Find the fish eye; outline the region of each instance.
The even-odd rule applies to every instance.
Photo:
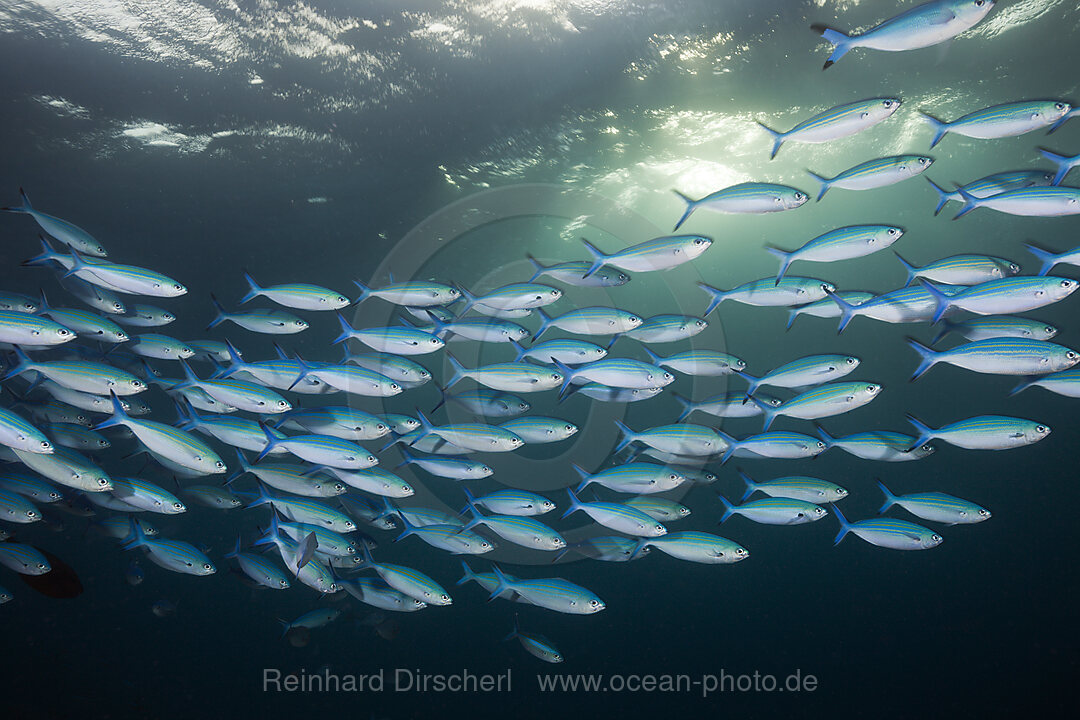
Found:
[[[1060,286],[1063,288],[1068,288],[1072,287],[1073,283],[1073,281],[1065,279],[1067,280],[1061,280]]]
[[[107,486],[109,481],[105,478],[98,478],[98,485],[102,487],[103,487]]]
[[[1043,433],[1047,432],[1048,428],[1046,426],[1042,425],[1038,425],[1035,429],[1037,433]]]
[[[221,469],[225,468],[224,462],[218,461],[216,462],[215,463],[215,467]]]
[[[35,518],[37,514],[35,511],[31,510],[26,512],[26,516],[29,518]]]
[[[37,563],[37,568],[42,570],[46,568],[47,567],[45,564],[41,563]]]
[[[1065,109],[1066,105],[1065,104],[1061,102],[1056,102],[1054,108],[1060,111]]]
[[[1044,332],[1045,332],[1050,335],[1056,334],[1056,328],[1054,328],[1054,327],[1049,325],[1044,327]]]
[[[203,567],[203,569],[208,571],[212,569],[212,565],[208,563],[204,563],[202,567]]]
[[[182,503],[176,502],[178,503],[173,503],[173,507],[178,510],[184,509],[184,505]]]
[[[795,199],[801,201],[806,199],[807,197],[808,196],[801,192],[796,192],[794,195]]]
[[[891,108],[893,104],[893,100],[884,100],[882,104],[886,108]]]
[[[918,162],[922,165],[926,165],[930,162],[930,158],[924,157],[920,157]]]
[[[824,442],[820,441],[817,443],[817,447],[821,449],[825,449],[826,446]]]

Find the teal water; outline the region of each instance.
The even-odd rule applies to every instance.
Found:
[[[830,176],[874,156],[925,152],[936,159],[926,176],[943,186],[1014,168],[1050,168],[1034,148],[1076,153],[1080,121],[1014,138],[977,140],[950,135],[930,152],[931,131],[916,110],[947,119],[997,103],[1045,97],[1078,102],[1075,4],[1052,0],[1001,1],[985,21],[948,45],[902,53],[855,51],[822,73],[828,49],[807,26],[867,27],[912,4],[887,2],[429,2],[400,3],[0,3],[4,144],[0,196],[13,205],[22,185],[37,207],[88,228],[117,260],[164,271],[190,288],[185,298],[151,301],[179,315],[163,332],[183,339],[230,338],[253,360],[272,357],[271,339],[227,326],[207,334],[212,291],[231,309],[244,291],[243,268],[263,283],[312,281],[352,295],[352,279],[435,278],[482,291],[530,277],[526,252],[546,261],[586,259],[581,235],[609,251],[668,232],[684,209],[673,188],[696,197],[745,180],[785,183],[817,195],[806,169]],[[7,706],[15,717],[246,717],[268,713],[348,713],[375,717],[617,715],[628,713],[940,714],[1068,708],[1067,684],[1077,671],[1072,571],[1075,401],[1034,389],[1008,398],[1014,379],[941,366],[909,385],[917,361],[904,336],[930,341],[937,329],[857,319],[837,338],[834,320],[801,318],[785,333],[786,310],[723,303],[694,341],[653,347],[663,355],[693,346],[733,352],[756,374],[805,354],[844,352],[864,360],[852,378],[882,383],[883,394],[867,408],[821,422],[835,436],[876,428],[907,432],[906,412],[934,425],[988,412],[1036,419],[1054,428],[1046,442],[1007,452],[966,451],[939,443],[936,454],[916,463],[872,463],[832,449],[814,461],[734,460],[719,468],[717,485],[675,494],[694,514],[670,527],[719,533],[750,548],[751,559],[733,566],[692,565],[656,553],[635,563],[549,562],[501,544],[492,557],[522,577],[559,575],[594,590],[609,606],[596,616],[570,616],[494,601],[472,584],[457,589],[458,559],[376,530],[376,559],[415,565],[450,589],[455,605],[397,617],[401,634],[389,642],[361,623],[371,611],[350,598],[323,599],[299,584],[284,593],[253,592],[226,571],[236,532],[253,539],[269,518],[262,509],[153,518],[165,535],[205,544],[219,571],[210,578],[179,577],[142,560],[147,580],[132,588],[123,579],[132,554],[86,531],[87,520],[51,513],[64,528],[18,527],[17,537],[59,555],[78,571],[86,591],[74,601],[39,597],[5,568],[0,580],[17,598],[4,606]],[[629,285],[609,290],[570,289],[553,311],[606,303],[641,314],[704,312],[707,299],[694,282],[726,288],[776,273],[765,243],[792,249],[832,227],[860,223],[900,224],[907,234],[892,248],[917,265],[962,252],[1004,256],[1036,271],[1023,241],[1065,252],[1074,246],[1076,218],[1019,218],[981,210],[952,223],[957,204],[934,218],[935,194],[919,177],[860,194],[837,189],[795,211],[759,217],[696,213],[683,228],[716,241],[701,259],[666,273],[635,273]],[[849,538],[834,549],[835,518],[800,527],[768,527],[738,517],[716,528],[722,509],[713,492],[741,495],[735,464],[759,479],[802,473],[835,481],[852,491],[841,507],[849,519],[869,518],[881,504],[875,476],[896,492],[943,491],[980,503],[995,515],[976,527],[940,527],[941,548],[902,554]],[[571,461],[598,468],[617,440],[614,417],[638,429],[673,421],[680,409],[668,392],[624,409],[544,392],[530,397],[534,413],[564,417],[583,429],[569,442],[484,458],[497,472],[473,491],[529,487],[565,506]],[[410,667],[423,673],[514,673],[511,693],[263,693],[263,668],[364,674]],[[537,673],[716,674],[814,674],[818,689],[799,693],[540,693]],[[897,115],[859,135],[824,145],[788,144],[769,162],[770,139],[753,121],[783,129],[834,105],[880,95],[904,99]],[[33,294],[43,285],[54,303],[73,305],[47,272],[17,267],[38,249],[30,219],[2,217],[2,289]],[[849,288],[884,293],[905,282],[901,264],[887,251],[835,264],[796,263],[791,271]],[[334,317],[298,311],[313,327],[282,342],[309,360],[337,361]],[[346,614],[299,649],[281,640],[277,622],[331,604]],[[502,639],[517,609],[524,628],[551,637],[567,661],[549,668]],[[458,510],[464,499],[456,486],[402,469],[421,489],[416,503]],[[1026,314],[1062,328],[1054,342],[1079,345],[1072,300]],[[508,348],[451,342],[451,352],[468,365],[513,360]],[[729,389],[727,378],[680,378],[671,389],[700,399]],[[397,413],[433,407],[439,395],[431,384],[386,402]],[[390,305],[369,299],[354,312],[357,325],[397,322]],[[571,537],[589,532],[584,518],[543,518]],[[102,465],[137,472],[119,440]],[[723,431],[743,436],[761,429],[755,419],[723,421]],[[166,395],[147,393],[157,420],[174,419]],[[441,354],[414,358],[444,380],[450,371]],[[178,604],[175,616],[158,619],[150,607],[162,598]],[[812,433],[810,422],[781,418],[776,428]],[[645,359],[634,340],[621,339],[616,353]],[[171,488],[172,477],[152,465],[145,476]],[[459,409],[435,421],[464,420]],[[379,454],[388,470],[398,456]]]

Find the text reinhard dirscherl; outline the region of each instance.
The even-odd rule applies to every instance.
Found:
[[[814,675],[797,670],[785,676],[757,672],[736,674],[721,669],[718,673],[688,674],[535,674],[536,686],[530,689],[545,693],[695,693],[705,697],[715,693],[813,693],[818,687],[818,679]],[[383,669],[367,674],[335,673],[326,668],[312,672],[302,669],[298,672],[284,673],[278,668],[263,668],[262,684],[263,692],[313,693],[359,692],[364,693],[404,692],[423,693],[508,693],[513,691],[511,669],[502,673],[474,673],[466,669],[451,673],[426,673],[410,668]]]

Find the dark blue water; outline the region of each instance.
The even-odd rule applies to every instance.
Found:
[[[582,234],[609,251],[668,231],[682,211],[673,187],[696,197],[744,179],[781,182],[814,191],[805,169],[830,175],[875,156],[927,151],[931,134],[914,110],[949,118],[996,103],[1043,96],[1078,102],[1075,4],[1052,0],[1002,1],[986,21],[948,46],[895,54],[855,51],[827,73],[811,22],[864,28],[911,4],[887,2],[409,2],[216,3],[174,1],[139,6],[89,7],[77,2],[0,2],[0,98],[4,136],[0,199],[15,204],[22,185],[39,208],[88,228],[118,261],[156,268],[188,285],[186,297],[161,302],[180,318],[161,331],[182,339],[230,338],[253,360],[272,356],[271,340],[228,325],[208,333],[211,291],[232,309],[244,291],[242,268],[264,283],[311,281],[352,294],[352,279],[437,278],[482,291],[529,277],[526,252],[546,260],[583,259]],[[814,461],[747,460],[712,466],[720,481],[678,495],[694,512],[676,528],[716,532],[749,547],[753,557],[734,566],[695,565],[655,553],[635,563],[547,562],[502,548],[492,556],[520,576],[559,575],[596,591],[609,607],[595,616],[568,616],[487,598],[475,584],[455,588],[459,562],[414,540],[378,533],[377,559],[415,565],[451,590],[455,604],[400,617],[400,636],[389,642],[361,622],[371,611],[350,598],[321,598],[298,583],[286,593],[254,592],[238,581],[221,555],[269,521],[262,509],[219,513],[202,508],[154,520],[165,535],[206,544],[220,570],[206,579],[175,575],[143,561],[146,582],[131,588],[123,578],[131,557],[72,517],[56,514],[64,529],[18,528],[18,537],[63,557],[86,585],[78,599],[56,601],[36,594],[5,569],[0,580],[17,598],[3,607],[6,708],[13,717],[181,718],[313,714],[387,718],[665,715],[734,712],[799,716],[995,714],[1069,709],[1068,683],[1076,676],[1074,456],[1078,439],[1074,401],[1036,389],[1008,398],[1014,380],[941,366],[909,385],[916,358],[903,337],[931,340],[937,329],[856,319],[838,339],[834,320],[801,318],[785,333],[786,310],[724,303],[692,346],[733,352],[756,374],[802,355],[843,351],[864,360],[856,376],[886,388],[870,407],[821,422],[835,436],[876,428],[907,432],[906,412],[934,426],[987,412],[1036,419],[1054,428],[1046,442],[1009,452],[970,452],[939,443],[935,455],[915,463],[872,463],[832,449]],[[611,292],[571,290],[554,310],[607,302],[643,315],[705,311],[697,280],[726,288],[776,272],[765,242],[791,249],[831,227],[872,222],[900,224],[908,231],[895,249],[918,265],[964,251],[1004,256],[1036,269],[1022,241],[1071,250],[1079,227],[1075,219],[1018,218],[981,210],[958,222],[932,215],[934,195],[923,179],[864,193],[839,191],[794,212],[765,216],[695,215],[685,228],[717,241],[701,260],[667,273],[643,274]],[[875,476],[896,492],[944,491],[990,507],[994,518],[977,526],[941,528],[945,544],[928,552],[896,553],[850,537],[834,548],[835,519],[798,527],[769,527],[738,517],[716,529],[722,509],[714,494],[741,495],[736,463],[759,479],[802,473],[838,482],[852,492],[842,507],[849,519],[869,518],[881,504]],[[597,468],[617,439],[612,416],[638,429],[673,421],[679,408],[669,393],[623,410],[536,394],[534,411],[573,420],[583,431],[568,443],[485,459],[497,472],[473,491],[534,486],[565,507],[571,460]],[[510,692],[393,692],[331,693],[263,692],[264,668],[287,672],[512,674]],[[695,680],[723,674],[815,677],[813,692],[539,692],[536,674],[683,675]],[[932,153],[936,183],[966,182],[994,171],[1047,166],[1033,151],[1039,144],[1071,156],[1080,144],[1080,120],[1056,133],[986,141],[949,136]],[[881,94],[905,99],[897,116],[861,135],[826,145],[789,145],[770,164],[769,141],[753,119],[784,128],[833,105]],[[18,265],[38,250],[32,220],[0,216],[2,289],[63,298],[51,273]],[[833,265],[797,264],[792,272],[879,294],[900,286],[905,276],[890,252]],[[313,327],[282,342],[308,359],[336,361],[334,317],[299,312]],[[331,604],[345,614],[298,649],[281,640],[277,621]],[[552,638],[567,662],[548,667],[503,638],[517,609],[523,626]],[[1062,328],[1054,342],[1079,346],[1074,299],[1027,314]],[[401,471],[433,502],[458,510],[464,499],[454,484]],[[386,402],[397,413],[432,407],[439,393],[429,385]],[[512,360],[507,348],[451,346],[466,364]],[[726,379],[679,379],[673,389],[700,398],[725,390]],[[392,306],[373,300],[360,307],[356,322],[392,322]],[[101,464],[120,475],[139,471],[120,442]],[[758,419],[724,421],[723,430],[741,436],[760,430]],[[172,403],[152,389],[154,419],[172,421]],[[157,618],[150,607],[163,598],[178,604],[174,617]],[[568,532],[584,532],[585,520],[541,518]],[[441,355],[415,358],[445,380]],[[812,433],[807,422],[779,419],[776,427]],[[172,478],[151,466],[145,477],[170,488]],[[617,349],[644,359],[631,339]],[[692,345],[657,346],[664,356]]]

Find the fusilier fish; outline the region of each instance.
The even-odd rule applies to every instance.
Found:
[[[811,171],[807,171],[821,186],[816,200],[820,201],[830,188],[835,188],[860,191],[874,189],[891,185],[916,176],[929,169],[934,160],[928,156],[901,155],[874,159],[854,166],[831,178],[826,178]]]
[[[583,277],[587,278],[606,265],[632,272],[667,270],[690,261],[701,255],[712,246],[713,239],[698,235],[679,235],[656,238],[610,254],[603,253],[587,240],[581,240],[594,260]]]
[[[834,545],[839,543],[849,532],[874,545],[899,550],[926,550],[940,545],[943,539],[940,535],[922,526],[907,521],[890,518],[876,518],[850,523],[845,517],[838,507],[834,506],[833,511],[840,524],[840,529],[834,541]]]
[[[674,227],[674,231],[678,230],[696,210],[701,209],[723,213],[748,214],[761,214],[796,209],[805,204],[809,198],[807,194],[795,188],[783,185],[755,182],[745,182],[722,189],[696,200],[676,190],[675,194],[685,202],[686,208],[683,214]]]
[[[889,247],[903,236],[904,230],[896,226],[873,225],[861,225],[842,227],[825,233],[809,241],[795,251],[785,251],[775,246],[767,245],[765,249],[780,261],[780,265],[776,280],[777,285],[782,280],[791,264],[799,260],[814,262],[833,262],[866,256]]]
[[[946,134],[953,133],[976,139],[994,139],[1021,135],[1054,124],[1069,113],[1072,108],[1068,103],[1054,100],[1039,100],[1007,103],[993,106],[970,113],[950,122],[943,121],[927,113],[920,111],[920,115],[934,129],[934,136],[930,145],[931,149],[937,145]]]
[[[789,131],[781,132],[772,129],[760,121],[756,123],[772,136],[773,144],[770,160],[775,158],[783,143],[787,141],[818,144],[853,135],[869,128],[891,117],[901,106],[901,100],[896,98],[873,98],[845,104],[827,110],[799,123]]]
[[[890,492],[879,479],[876,483],[884,495],[884,503],[879,510],[879,514],[885,512],[894,505],[900,506],[920,519],[952,525],[959,524],[971,524],[985,521],[991,517],[990,511],[971,502],[940,492],[917,493],[897,496]]]

